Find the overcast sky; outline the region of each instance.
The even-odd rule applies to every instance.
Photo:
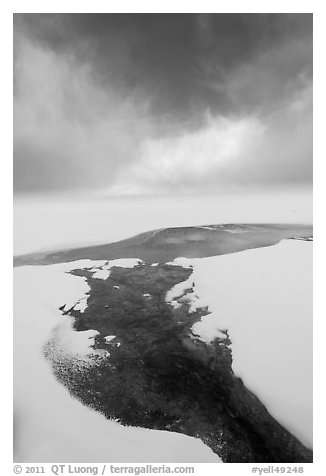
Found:
[[[312,179],[312,15],[303,14],[20,14],[14,14],[14,180],[15,192],[99,191],[111,194],[130,194],[183,192],[187,193],[214,192],[230,187],[242,187],[310,184]]]

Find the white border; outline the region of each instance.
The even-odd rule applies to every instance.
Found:
[[[326,81],[325,72],[326,19],[324,3],[317,1],[243,1],[216,2],[203,0],[197,2],[173,1],[158,2],[140,1],[126,1],[112,2],[95,0],[87,1],[45,1],[27,1],[2,2],[0,19],[1,43],[1,92],[2,140],[6,143],[2,149],[0,182],[1,204],[1,247],[4,263],[1,275],[2,305],[2,382],[1,418],[3,436],[2,441],[2,456],[3,474],[12,474],[12,334],[12,173],[12,12],[19,12],[82,12],[157,12],[215,12],[219,13],[246,12],[314,13],[314,195],[314,222],[316,240],[314,246],[314,345],[315,349],[314,356],[315,381],[314,390],[315,440],[314,465],[304,465],[306,474],[326,474],[325,452],[324,448],[325,432],[324,425],[326,421],[325,415],[324,354],[326,331],[325,325],[326,313],[324,296],[326,287],[324,278],[325,252],[325,188],[325,122],[324,118]],[[196,465],[196,474],[231,474],[250,474],[251,465],[207,465]]]

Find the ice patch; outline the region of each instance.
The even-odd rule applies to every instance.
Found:
[[[107,265],[105,265],[105,266],[93,272],[92,278],[96,279],[100,279],[104,280],[108,279],[111,273],[110,269],[111,267]]]
[[[165,298],[166,302],[173,306],[175,308],[181,307],[181,303],[179,301],[181,297],[185,295],[187,289],[191,288],[192,290],[192,285],[193,281],[189,279],[186,279],[188,280],[178,283],[170,289],[167,293]]]
[[[189,312],[195,312],[198,307],[207,307],[200,304],[198,296],[195,292],[195,284],[193,280],[191,275],[188,279],[182,282],[178,283],[166,293],[166,302],[176,309],[181,307],[183,303],[189,305]]]
[[[105,336],[105,338],[104,338],[107,343],[108,343],[115,339],[117,337],[114,335],[107,335],[109,336]]]
[[[192,261],[187,258],[182,257],[178,257],[173,260],[173,261],[165,263],[168,265],[175,266],[181,266],[185,268],[192,268],[193,266],[191,262]]]
[[[143,260],[136,258],[121,258],[123,259],[118,259],[110,261],[109,263],[111,268],[115,266],[118,267],[129,268],[133,268],[139,265],[144,263]]]
[[[212,342],[216,338],[225,339],[226,335],[220,329],[218,324],[218,320],[215,315],[211,313],[211,314],[202,317],[200,321],[196,322],[192,327],[191,330],[194,336],[198,338],[204,342],[208,344]]]
[[[81,299],[75,304],[73,309],[75,310],[79,310],[81,313],[85,313],[84,312],[87,307],[87,297],[86,297],[82,299]]]

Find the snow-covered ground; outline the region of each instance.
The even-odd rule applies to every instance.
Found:
[[[68,391],[56,381],[42,353],[43,346],[52,337],[60,319],[63,326],[55,331],[67,348],[87,359],[94,334],[74,335],[69,319],[63,320],[58,308],[66,303],[65,310],[74,306],[82,311],[86,309],[88,287],[85,279],[63,273],[74,267],[100,268],[106,262],[83,260],[83,262],[40,267],[22,267],[14,270],[14,309],[15,435],[16,461],[102,461],[110,459],[117,461],[217,461],[218,457],[199,441],[179,434],[121,427],[85,407],[70,397]],[[230,255],[191,261],[196,264],[195,275],[189,279],[195,282],[193,305],[198,305],[196,294],[219,319],[212,332],[228,327],[233,341],[234,369],[259,396],[277,418],[305,442],[311,441],[311,335],[312,331],[310,301],[306,294],[311,292],[310,251],[311,243],[301,242],[301,251],[285,252],[284,244]],[[56,197],[14,198],[14,254],[28,253],[44,249],[71,247],[117,241],[148,230],[174,226],[189,226],[222,223],[270,222],[312,223],[312,195],[310,189],[276,190],[272,192],[232,193],[209,196],[148,197],[110,198]],[[289,246],[294,250],[297,242],[291,241]],[[109,269],[103,270],[102,276],[108,276]],[[213,327],[204,326],[210,333]],[[97,443],[89,445],[90,438]],[[261,313],[252,312],[257,307]]]
[[[167,299],[174,307],[178,305],[174,299],[194,283],[193,292],[187,295],[190,300],[191,308],[208,306],[211,313],[193,326],[192,331],[199,338],[208,343],[215,337],[223,338],[221,331],[228,330],[232,342],[233,370],[267,407],[273,416],[309,447],[312,447],[312,243],[307,241],[285,240],[276,245],[264,248],[253,249],[227,255],[200,259],[178,259],[173,263],[186,266],[193,265],[193,273],[188,280],[174,287],[167,295]]]
[[[102,262],[84,261],[48,266],[28,266],[14,269],[14,403],[15,433],[14,458],[15,462],[109,462],[220,462],[219,458],[198,439],[171,432],[149,430],[138,428],[124,427],[85,406],[70,396],[68,390],[55,379],[50,365],[43,356],[43,350],[46,343],[54,339],[60,346],[60,350],[70,358],[83,359],[87,365],[94,365],[92,358],[94,351],[91,346],[96,331],[73,332],[71,319],[60,312],[58,308],[68,302],[73,305],[85,298],[88,288],[84,278],[64,273],[70,269],[100,266]]]

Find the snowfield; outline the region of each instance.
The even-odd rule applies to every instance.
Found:
[[[198,439],[175,433],[122,426],[85,406],[70,396],[68,390],[55,379],[50,365],[43,355],[45,345],[54,340],[54,351],[60,350],[63,355],[71,359],[82,359],[85,365],[95,365],[92,357],[96,351],[91,347],[96,331],[77,332],[73,331],[71,318],[62,315],[59,308],[65,304],[71,307],[85,299],[89,290],[85,278],[66,274],[69,270],[86,267],[103,266],[103,262],[84,260],[81,261],[48,266],[28,266],[14,269],[14,409],[15,427],[14,462],[109,462],[221,462],[217,456]]]
[[[193,273],[187,281],[180,283],[170,290],[166,298],[175,308],[180,304],[175,300],[193,281],[194,285],[193,291],[199,298],[191,303],[190,312],[193,307],[209,307],[210,314],[204,317],[192,327],[192,334],[208,344],[216,337],[223,338],[223,331],[228,330],[232,344],[233,370],[260,399],[276,419],[307,446],[312,448],[312,243],[307,241],[285,240],[276,245],[220,256],[198,259],[177,259],[173,263],[178,265],[193,266]]]

